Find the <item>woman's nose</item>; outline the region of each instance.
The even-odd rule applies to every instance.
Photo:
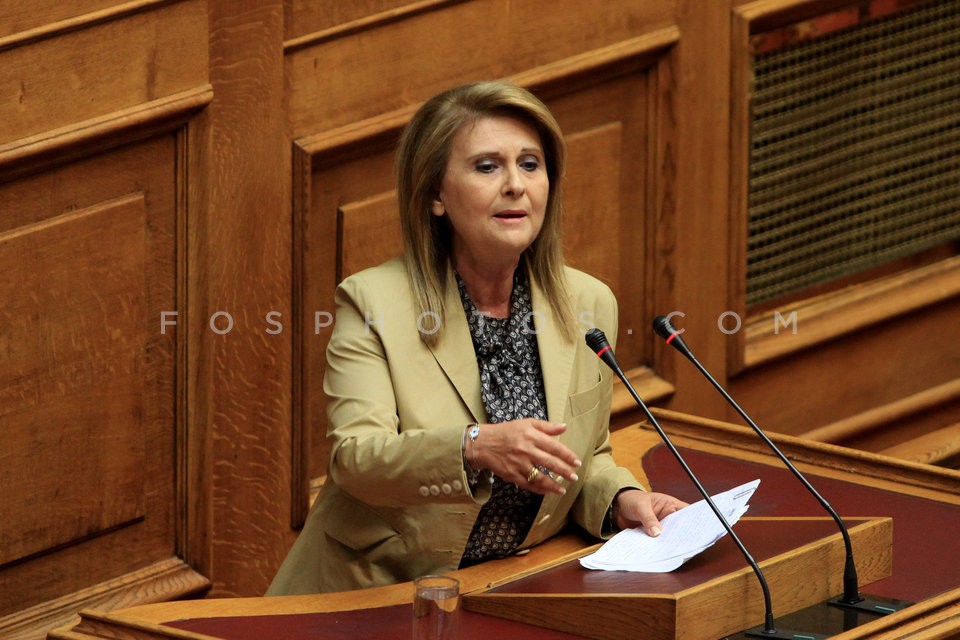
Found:
[[[523,194],[525,190],[524,184],[518,168],[515,167],[504,172],[503,194],[509,196],[517,197]]]

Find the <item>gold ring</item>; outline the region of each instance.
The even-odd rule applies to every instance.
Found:
[[[526,479],[528,483],[533,483],[538,476],[540,472],[538,468],[535,465],[531,470]]]

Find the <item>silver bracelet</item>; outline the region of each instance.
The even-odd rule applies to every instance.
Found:
[[[480,427],[478,423],[472,423],[465,429],[463,439],[463,451],[466,464],[465,466],[470,484],[477,484],[479,476],[479,470],[474,468],[477,466],[476,453],[477,441],[480,431]],[[467,440],[468,438],[472,454],[468,456],[467,451]]]

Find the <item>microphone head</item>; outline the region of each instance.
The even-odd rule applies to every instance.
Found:
[[[662,314],[653,319],[653,328],[659,336],[666,340],[672,335],[676,333],[676,330],[668,318]]]
[[[602,361],[617,375],[626,382],[627,381],[618,363],[611,347],[603,331],[597,328],[591,328],[585,335],[585,339],[587,344]]]
[[[606,348],[609,347],[608,341],[603,331],[597,328],[592,328],[586,333],[585,338],[586,343],[594,352],[598,354]]]
[[[691,351],[681,336],[682,331],[679,331],[673,326],[668,317],[660,315],[653,320],[653,330],[670,345],[679,351],[690,360],[695,360]]]

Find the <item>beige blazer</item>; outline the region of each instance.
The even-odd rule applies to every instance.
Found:
[[[461,446],[464,427],[473,422],[485,423],[478,368],[467,321],[452,274],[447,285],[446,312],[440,341],[432,350],[417,338],[418,317],[402,260],[396,259],[349,277],[337,288],[335,325],[328,348],[324,389],[330,398],[328,434],[332,447],[329,475],[297,539],[268,590],[268,595],[341,591],[407,581],[424,574],[456,570],[478,512],[491,493],[483,479],[472,491],[463,466]],[[615,345],[617,326],[617,302],[606,284],[569,267],[565,272],[578,328],[577,341],[563,340],[540,287],[531,281],[532,303],[549,420],[569,425],[560,440],[579,455],[584,464],[565,496],[547,495],[521,548],[537,544],[560,531],[571,519],[598,538],[607,509],[618,489],[641,486],[628,470],[616,466],[610,456],[608,427],[613,375],[585,344],[581,334],[598,325]]]

